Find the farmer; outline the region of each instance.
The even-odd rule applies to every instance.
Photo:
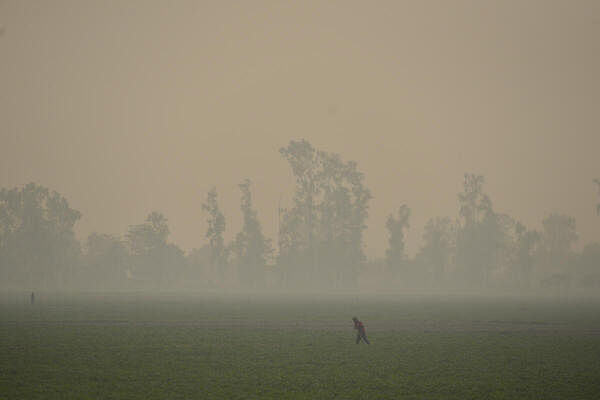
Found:
[[[357,331],[356,344],[359,344],[361,339],[364,340],[365,343],[370,344],[366,336],[365,329],[363,323],[356,318],[358,317],[353,317],[352,319],[354,323],[354,327]]]

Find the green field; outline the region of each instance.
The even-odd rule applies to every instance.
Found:
[[[509,298],[450,295],[444,296],[390,295],[384,296],[348,295],[277,296],[271,295],[168,295],[126,294],[62,295],[38,294],[35,306],[29,306],[27,294],[9,294],[0,297],[0,399],[246,399],[250,398],[347,399],[600,399],[600,301],[592,299],[515,297]],[[355,315],[365,322],[371,345],[355,345],[351,317]]]

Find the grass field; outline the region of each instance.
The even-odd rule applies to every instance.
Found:
[[[0,399],[247,399],[252,398],[351,399],[600,399],[600,301],[591,299],[561,298],[500,298],[471,296],[361,295],[265,296],[249,295],[167,295],[128,294],[60,295],[38,294],[36,306],[29,306],[27,294],[4,294],[0,300]],[[371,345],[355,345],[351,317],[355,315],[365,323]]]

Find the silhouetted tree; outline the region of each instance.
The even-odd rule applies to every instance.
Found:
[[[126,239],[133,257],[133,269],[136,279],[143,280],[152,285],[158,285],[162,287],[172,283],[176,276],[180,274],[184,266],[185,260],[183,251],[173,244],[166,243],[170,232],[166,217],[162,214],[157,212],[153,212],[148,215],[145,223],[137,225],[130,226],[126,235]]]
[[[134,255],[148,254],[154,249],[164,246],[170,233],[168,226],[166,217],[162,214],[157,212],[152,212],[147,217],[145,223],[137,225],[130,226],[126,237],[131,250]]]
[[[281,219],[279,230],[279,253],[277,257],[277,262],[280,267],[285,269],[283,279],[285,286],[291,286],[299,283],[300,279],[306,282],[303,278],[303,264],[312,262],[312,257],[309,261],[308,252],[308,247],[306,239],[304,222],[300,210],[295,207],[291,209],[280,209]]]
[[[420,252],[422,258],[431,271],[432,282],[434,286],[440,286],[446,282],[445,272],[452,259],[452,254],[454,250],[456,230],[450,218],[442,217],[437,217],[429,220],[425,226],[423,237],[424,244]]]
[[[207,220],[208,228],[205,236],[209,239],[210,257],[211,268],[214,274],[218,277],[220,284],[224,284],[225,276],[225,271],[227,263],[227,253],[223,236],[226,228],[225,218],[218,205],[218,196],[215,186],[208,193],[205,203],[202,204],[202,208],[207,214]]]
[[[549,274],[566,274],[570,273],[568,266],[573,260],[573,252],[572,247],[578,238],[576,231],[576,222],[574,218],[566,215],[551,214],[547,218],[543,220],[542,245],[541,254],[543,267],[545,272]]]
[[[206,244],[200,248],[192,249],[186,256],[187,273],[188,279],[192,279],[192,282],[187,282],[187,286],[198,287],[207,287],[211,282],[211,250],[209,245]]]
[[[36,286],[42,288],[57,288],[72,282],[80,254],[79,244],[74,235],[73,228],[81,216],[79,211],[72,209],[65,198],[55,191],[50,192],[47,188],[31,183],[22,188],[0,189],[0,281],[5,286]]]
[[[283,210],[283,219],[280,234],[284,236],[281,240],[284,246],[280,251],[280,260],[288,269],[288,280],[296,281],[301,280],[311,284],[316,267],[317,258],[314,240],[314,222],[316,218],[315,214],[314,199],[320,189],[318,180],[320,164],[316,149],[304,139],[300,141],[291,141],[288,146],[279,150],[281,155],[288,161],[296,182],[296,189],[294,195],[294,207],[290,210]]]
[[[465,173],[463,186],[464,191],[458,195],[460,208],[459,215],[463,218],[464,226],[474,226],[481,223],[487,215],[489,215],[492,211],[492,203],[488,195],[483,192],[483,184],[486,182],[484,176]]]
[[[86,241],[84,259],[87,270],[85,276],[85,278],[94,289],[107,289],[122,288],[126,286],[127,272],[129,268],[129,254],[125,243],[118,238],[111,235],[103,234],[93,233],[88,236]]]
[[[238,270],[240,281],[245,287],[261,287],[264,283],[264,272],[267,259],[271,256],[273,251],[271,241],[263,235],[261,226],[257,217],[257,213],[252,204],[252,199],[250,187],[252,182],[247,178],[239,186],[242,193],[240,206],[243,216],[243,226],[241,231],[237,235],[231,247]]]
[[[491,249],[492,253],[492,259],[488,274],[487,285],[504,286],[514,284],[515,274],[515,262],[518,249],[518,236],[517,229],[520,224],[507,214],[494,213],[491,221],[493,224],[487,228],[492,228],[488,235],[490,241],[490,245],[496,245]]]
[[[581,278],[580,282],[582,287],[591,288],[600,288],[600,243],[595,242],[586,244],[583,249],[579,261],[579,274]]]
[[[366,227],[365,221],[368,215],[368,202],[372,196],[362,182],[364,177],[357,169],[357,165],[354,161],[343,162],[338,154],[318,152],[322,167],[319,178],[321,193],[320,201],[317,207],[317,215],[319,219],[318,232],[318,238],[319,242],[317,247],[319,280],[327,286],[342,287],[355,287],[359,268],[365,260],[362,245],[362,235]]]
[[[283,210],[280,232],[280,245],[279,262],[287,268],[287,282],[293,281],[330,286],[342,286],[346,287],[355,285],[359,266],[365,261],[362,249],[362,234],[366,227],[365,223],[368,211],[368,202],[371,197],[369,190],[363,185],[364,175],[357,170],[357,164],[351,161],[347,162],[342,161],[339,155],[316,150],[308,141],[291,141],[287,147],[280,149],[282,156],[286,158],[293,172],[296,183],[293,208]]]
[[[534,268],[535,254],[535,249],[541,238],[541,235],[536,231],[528,230],[522,223],[516,223],[515,230],[516,236],[515,251],[513,263],[516,281],[516,285],[519,287],[528,288],[531,286]]]
[[[461,222],[457,233],[456,252],[456,262],[458,271],[462,272],[461,277],[468,286],[484,286],[489,283],[490,275],[496,264],[498,252],[504,242],[502,220],[493,212],[492,203],[487,194],[483,192],[484,177],[471,174],[464,174],[464,193],[459,193],[460,217]]]
[[[399,209],[396,218],[392,213],[388,218],[386,222],[386,227],[388,231],[388,248],[386,251],[386,262],[393,276],[406,278],[407,272],[408,258],[406,254],[405,235],[409,228],[410,209],[406,205],[402,205]]]

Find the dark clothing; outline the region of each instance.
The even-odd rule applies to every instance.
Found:
[[[356,344],[359,344],[361,339],[364,340],[365,343],[370,344],[370,343],[367,338],[365,333],[364,330],[363,331],[359,331],[356,338]]]
[[[360,344],[361,338],[365,343],[370,344],[366,336],[366,334],[364,326],[361,321],[357,320],[354,320],[354,327],[357,331],[356,344]]]

